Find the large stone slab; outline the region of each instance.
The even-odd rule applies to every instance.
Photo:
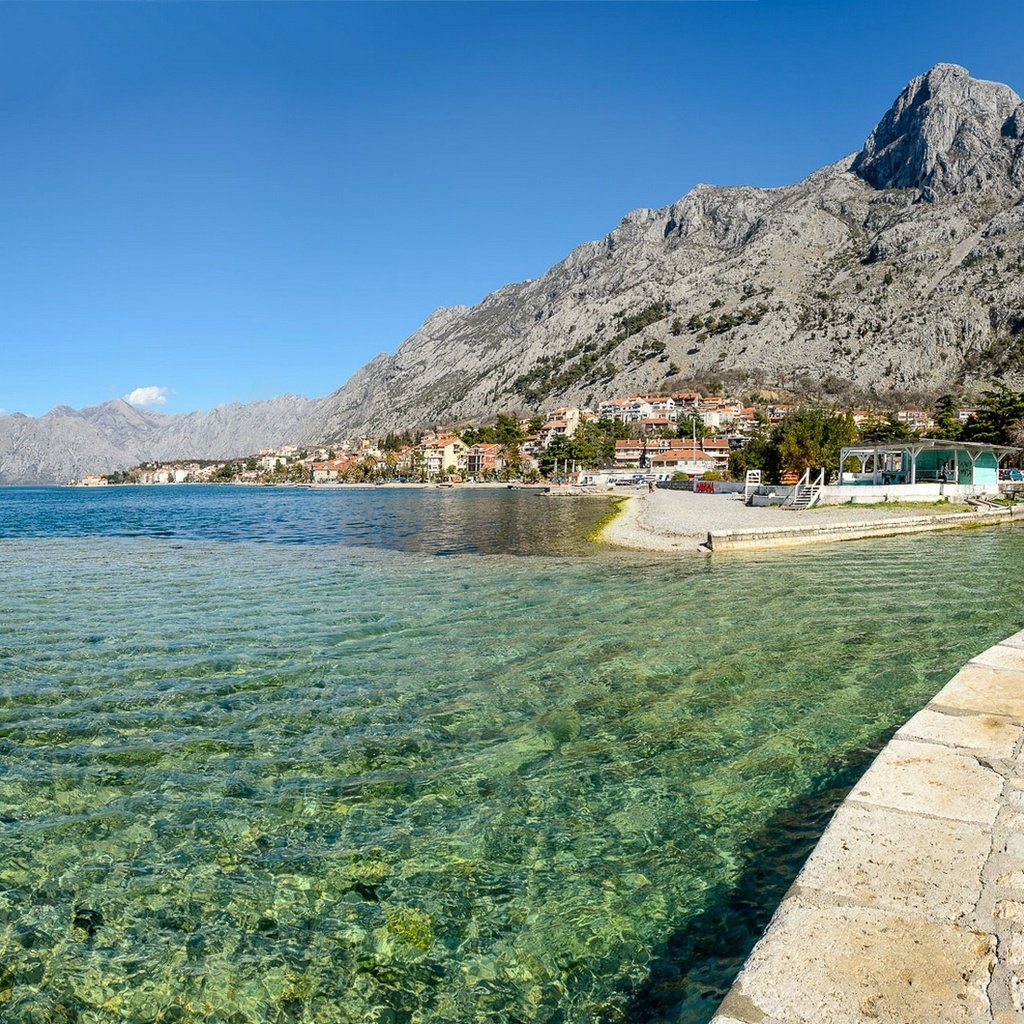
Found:
[[[1024,630],[974,659],[892,739],[843,803],[722,1005],[718,1020],[747,1024],[1010,1024],[1024,1020],[1024,761],[1020,752],[1024,721],[1024,635]]]
[[[935,744],[893,738],[850,793],[850,799],[893,809],[962,821],[991,825],[999,811],[997,802],[1002,786],[1002,778],[972,757]]]
[[[950,924],[973,910],[981,890],[981,870],[992,848],[989,834],[979,826],[958,821],[918,817],[878,807],[863,807],[847,804],[841,806],[800,874],[797,885],[801,895],[815,889],[831,897],[891,911],[919,915]]]
[[[1024,648],[1024,630],[1022,630],[1001,642],[1002,645],[1018,648]]]
[[[968,664],[975,664],[998,668],[1004,668],[1017,671],[1024,671],[1024,649],[1013,645],[1004,643],[995,645],[971,660]]]
[[[995,960],[995,940],[986,934],[875,909],[810,906],[795,896],[782,904],[768,933],[754,949],[734,987],[721,1006],[722,1016],[750,1022],[775,1018],[806,1024],[970,1024],[991,1019],[986,989]]]
[[[976,714],[947,714],[929,708],[918,713],[896,733],[896,738],[926,740],[968,750],[989,757],[1011,757],[1023,731],[1007,719],[992,715]]]
[[[1024,672],[1002,667],[994,667],[973,662],[965,666],[935,697],[931,703],[939,706],[1007,716],[1017,721],[1024,721]]]

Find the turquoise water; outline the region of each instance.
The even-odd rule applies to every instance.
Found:
[[[100,497],[72,491],[0,492],[0,733],[0,1021],[20,1022],[497,1022],[705,1021],[835,803],[885,739],[970,656],[1020,627],[1024,597],[1019,528],[893,539],[711,561],[607,553],[568,558],[605,506],[507,495],[332,493],[223,490],[128,490]],[[487,543],[479,522],[511,523],[506,539]],[[531,535],[545,556],[458,553],[524,549]],[[306,520],[316,542],[301,542]]]

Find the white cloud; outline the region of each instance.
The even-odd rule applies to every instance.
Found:
[[[124,397],[127,402],[134,406],[149,406],[166,404],[169,388],[157,386],[148,386],[134,389]]]

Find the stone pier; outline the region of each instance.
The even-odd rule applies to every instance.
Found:
[[[837,811],[714,1018],[716,1024],[1009,1024],[1024,1019],[1024,630],[972,659],[886,746]]]
[[[723,531],[710,531],[704,546],[713,553],[792,546],[967,528],[1002,523],[1019,522],[1024,512],[1024,506],[1015,505],[993,509],[980,509],[975,511],[912,516],[881,520],[819,524],[807,519],[804,513],[793,512],[794,526],[771,526]]]

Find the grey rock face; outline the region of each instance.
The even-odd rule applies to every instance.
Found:
[[[1024,105],[1018,95],[1006,85],[972,79],[966,69],[954,64],[938,64],[927,73],[912,80],[870,136],[851,169],[877,189],[912,188],[927,190],[929,199],[946,193],[1004,187],[1008,182],[1019,188],[1022,182],[1021,129],[1024,124]]]
[[[231,457],[285,441],[331,440],[485,419],[502,411],[565,403],[590,404],[611,394],[666,389],[688,377],[732,374],[751,385],[820,386],[829,394],[849,385],[886,395],[894,390],[934,392],[990,381],[993,375],[1024,387],[1024,104],[1006,85],[973,80],[962,67],[943,64],[910,82],[860,150],[795,184],[774,189],[701,185],[663,210],[636,209],[603,239],[584,243],[536,280],[506,285],[475,306],[439,309],[391,355],[380,354],[331,395],[316,401],[293,397],[171,418],[113,402],[87,410],[56,409],[40,419],[0,417],[0,481],[62,480],[85,471],[113,469],[151,458]]]
[[[819,171],[795,185],[773,189],[701,185],[663,210],[636,210],[602,240],[583,244],[537,280],[505,286],[474,307],[436,313],[391,355],[380,355],[325,401],[318,432],[332,438],[484,418],[503,410],[566,402],[588,403],[608,394],[663,388],[674,378],[735,372],[752,384],[855,386],[885,394],[894,390],[939,392],[951,386],[989,381],[994,373],[1024,385],[1024,106],[1006,85],[974,80],[957,65],[940,65],[909,83],[859,152]],[[661,303],[665,315],[633,331],[627,319]]]

